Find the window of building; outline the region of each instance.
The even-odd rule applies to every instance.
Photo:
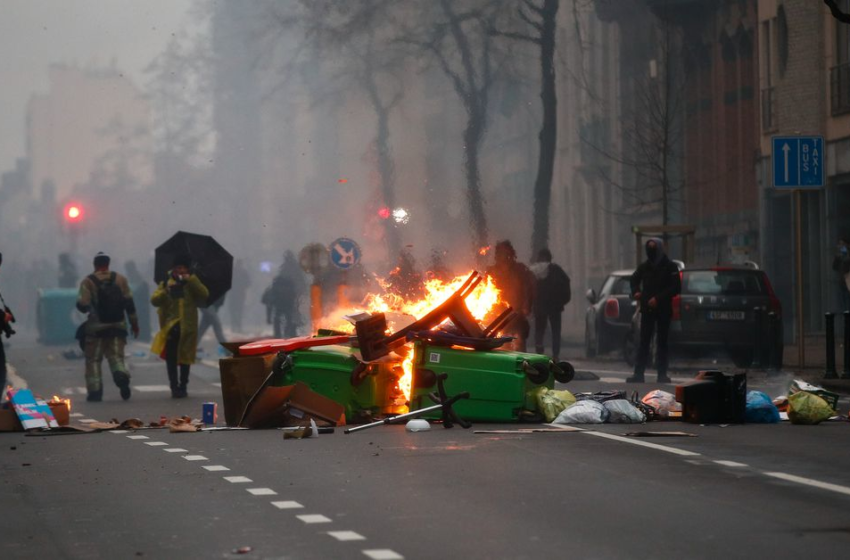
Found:
[[[772,20],[762,21],[760,27],[760,48],[761,54],[760,58],[761,64],[760,72],[761,78],[761,114],[762,134],[768,134],[774,132],[778,127],[776,116],[776,99],[774,85],[776,73],[775,66],[775,39],[776,17]]]
[[[850,113],[850,26],[834,20],[835,38],[835,64],[830,71],[831,113],[835,115]],[[850,0],[839,0],[839,7],[845,12],[850,11]]]
[[[787,67],[789,47],[788,42],[788,28],[786,14],[784,6],[779,6],[776,19],[776,36],[777,58],[779,74],[783,78]]]

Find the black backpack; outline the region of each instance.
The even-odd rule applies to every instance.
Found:
[[[112,272],[108,280],[102,281],[93,274],[89,275],[89,277],[97,288],[96,306],[95,307],[97,318],[102,323],[116,323],[124,321],[124,315],[125,307],[124,296],[121,289],[116,283],[116,273]]]

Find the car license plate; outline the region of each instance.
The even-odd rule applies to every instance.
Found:
[[[745,320],[745,311],[709,311],[707,314],[707,319],[711,321],[741,321]]]

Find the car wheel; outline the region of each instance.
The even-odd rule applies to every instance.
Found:
[[[598,339],[597,344],[593,344],[590,337],[590,327],[586,322],[585,337],[585,358],[595,358],[597,353]]]
[[[736,367],[743,368],[749,368],[752,364],[754,360],[755,350],[751,347],[739,347],[730,349],[730,356]]]

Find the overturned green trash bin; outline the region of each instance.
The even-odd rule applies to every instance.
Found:
[[[62,345],[76,343],[75,336],[78,326],[84,322],[85,317],[75,309],[78,292],[76,289],[38,289],[37,314],[36,318],[39,342],[48,345]]]

